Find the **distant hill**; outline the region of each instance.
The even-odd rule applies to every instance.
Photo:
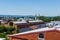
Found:
[[[24,17],[36,17],[32,15],[0,15],[0,17],[7,18],[8,17],[12,18],[17,17],[15,18],[19,17],[21,18]]]

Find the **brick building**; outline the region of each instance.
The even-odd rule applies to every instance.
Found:
[[[42,33],[44,34],[44,40],[60,40],[60,25],[58,26],[56,26],[52,28],[44,27],[46,28],[41,28],[29,31],[16,34],[10,35],[10,40],[39,40],[39,34]]]

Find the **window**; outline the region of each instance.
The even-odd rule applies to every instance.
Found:
[[[42,32],[40,35],[39,33],[39,38],[44,38],[44,34]]]

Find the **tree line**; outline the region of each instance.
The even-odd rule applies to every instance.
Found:
[[[41,16],[36,17],[40,20],[43,20],[45,22],[56,21],[60,21],[60,16],[51,17]]]

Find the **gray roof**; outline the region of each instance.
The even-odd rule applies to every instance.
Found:
[[[29,31],[34,29],[31,28],[23,28],[18,31],[20,32],[24,32]]]

